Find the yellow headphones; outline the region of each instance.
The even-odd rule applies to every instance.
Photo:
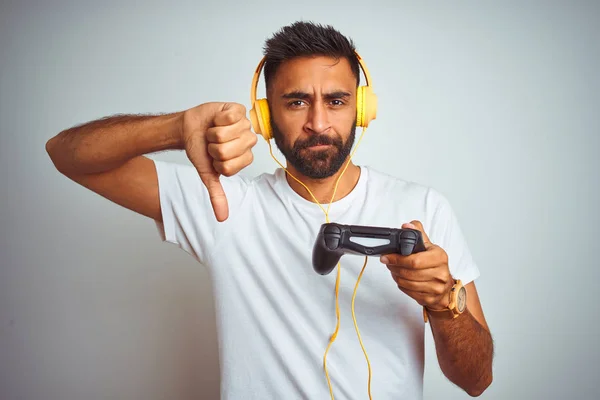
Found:
[[[254,130],[257,134],[261,134],[268,142],[272,137],[272,128],[270,122],[270,114],[267,99],[256,99],[256,92],[261,71],[267,57],[263,57],[256,69],[253,78],[251,92],[251,100],[252,108],[250,111],[250,119]],[[366,128],[372,120],[376,119],[377,107],[377,97],[372,90],[370,74],[359,54],[355,52],[366,79],[366,86],[359,86],[357,92],[357,126]]]

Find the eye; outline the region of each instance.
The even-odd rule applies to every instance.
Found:
[[[304,103],[302,100],[295,100],[288,103],[288,107],[295,108],[301,107]]]
[[[344,105],[344,102],[342,100],[336,99],[331,101],[332,105],[336,106],[340,106]]]

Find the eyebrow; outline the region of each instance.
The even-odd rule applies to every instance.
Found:
[[[312,95],[306,92],[296,90],[291,92],[285,93],[282,96],[282,98],[287,99],[307,99],[312,97]],[[337,90],[332,92],[326,93],[323,97],[328,100],[335,99],[351,97],[351,93],[341,90]]]

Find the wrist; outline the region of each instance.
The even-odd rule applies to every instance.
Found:
[[[453,278],[447,285],[445,292],[442,294],[437,302],[432,304],[424,305],[425,308],[430,311],[437,312],[446,310],[449,308],[452,301],[451,297],[456,283],[456,282]]]
[[[143,154],[169,150],[180,150],[184,148],[183,145],[182,130],[183,112],[169,113],[171,114],[155,115],[140,122],[136,128],[135,149]]]
[[[165,145],[166,145],[167,149],[180,150],[184,150],[184,111],[177,112],[167,115],[165,122],[168,125],[164,132],[168,132]]]
[[[438,305],[440,304],[434,305],[428,305],[424,306],[425,309],[429,311],[436,312],[440,312],[448,309],[448,303],[445,305]]]
[[[444,303],[440,304],[425,306],[423,308],[423,313],[424,321],[427,322],[429,316],[435,318],[439,317],[439,319],[452,319],[456,318],[466,310],[466,290],[462,284],[461,280],[454,280],[448,296],[444,296]]]

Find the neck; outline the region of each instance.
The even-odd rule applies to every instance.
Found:
[[[292,166],[288,163],[285,168],[296,178],[306,185],[320,204],[328,204],[340,200],[349,194],[357,184],[360,177],[361,171],[359,167],[350,162],[338,183],[334,199],[332,199],[336,184],[346,164],[345,162],[338,172],[330,177],[322,179],[312,179],[301,174]],[[314,202],[314,199],[304,186],[303,186],[286,173],[286,178],[291,188],[302,197],[309,201]]]

